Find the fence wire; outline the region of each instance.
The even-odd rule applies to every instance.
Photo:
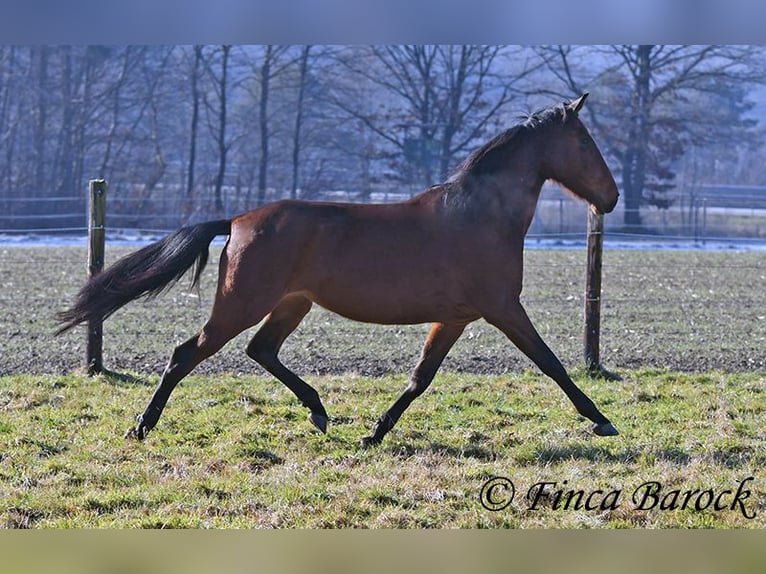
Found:
[[[682,190],[674,203],[665,209],[643,206],[640,212],[642,223],[640,227],[625,224],[626,215],[624,206],[619,203],[616,211],[605,219],[607,238],[613,241],[704,242],[734,242],[750,244],[766,243],[766,188],[710,185]],[[231,217],[257,206],[256,199],[231,188],[224,188],[223,200],[217,205],[211,197],[188,197],[171,190],[156,190],[152,196],[110,190],[107,224],[113,234],[134,235],[169,233],[181,226],[219,217]],[[87,197],[83,195],[30,198],[0,198],[0,234],[74,234],[87,232]],[[528,238],[533,241],[573,241],[581,239],[585,229],[586,205],[554,185],[546,184],[542,191],[536,215],[529,230]],[[376,192],[366,195],[335,191],[328,191],[315,196],[316,200],[386,203],[405,200],[412,195],[406,193]],[[266,202],[285,198],[271,190],[266,197]]]

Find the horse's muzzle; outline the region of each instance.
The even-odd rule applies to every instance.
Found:
[[[599,205],[594,205],[597,212],[603,214],[608,214],[614,210],[619,200],[619,194],[618,192],[610,202]]]

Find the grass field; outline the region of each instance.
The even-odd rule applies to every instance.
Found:
[[[619,382],[578,380],[623,432],[613,439],[594,437],[550,381],[530,372],[510,377],[447,374],[423,400],[415,403],[380,448],[363,450],[358,442],[406,381],[401,377],[367,378],[351,376],[316,379],[332,418],[328,436],[321,435],[305,420],[306,412],[279,383],[253,376],[190,377],[176,393],[160,423],[143,444],[124,440],[122,434],[151,391],[148,387],[105,378],[12,376],[4,378],[0,399],[3,417],[0,427],[0,477],[5,492],[0,507],[4,527],[568,527],[763,527],[766,523],[766,451],[763,395],[766,385],[762,376],[712,374],[691,376],[638,370]],[[511,479],[517,491],[513,503],[499,511],[486,510],[479,499],[483,484],[495,475]],[[662,508],[635,490],[648,481],[657,481],[664,506],[672,506],[674,490],[713,491],[700,497],[696,493],[682,510],[683,494],[675,501],[678,508]],[[604,491],[588,501],[554,497],[556,491]],[[536,483],[553,482],[544,491],[551,493],[533,506]],[[492,501],[506,502],[507,491],[490,492]],[[747,497],[734,497],[746,478]],[[621,490],[600,508],[609,491]]]
[[[77,372],[82,362],[82,333],[52,339],[53,312],[69,303],[82,278],[83,251],[78,249],[0,248],[2,363],[0,373],[0,526],[5,527],[642,527],[764,527],[766,502],[764,391],[766,387],[766,320],[763,303],[766,267],[761,253],[647,252],[606,252],[602,354],[606,366],[622,375],[622,381],[589,380],[580,370],[583,254],[576,251],[530,251],[527,255],[525,305],[543,336],[622,434],[614,438],[595,438],[554,383],[530,369],[532,365],[486,324],[473,325],[454,349],[432,388],[414,404],[378,449],[362,450],[359,441],[404,387],[427,328],[360,326],[315,309],[285,347],[284,360],[318,389],[331,416],[328,436],[319,435],[306,420],[306,412],[280,383],[262,375],[242,353],[247,338],[236,340],[177,388],[159,424],[144,443],[126,442],[121,436],[147,402],[172,346],[198,328],[208,314],[215,266],[208,268],[199,297],[177,289],[150,304],[135,303],[108,320],[105,339],[107,368],[133,376],[87,378]],[[516,496],[509,502],[506,482],[488,494],[502,509],[490,511],[481,504],[482,487],[495,476],[512,480]]]

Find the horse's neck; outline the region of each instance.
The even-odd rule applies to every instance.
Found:
[[[525,235],[533,219],[543,183],[549,177],[543,172],[542,159],[545,153],[544,142],[539,139],[532,141],[509,157],[504,169],[497,173],[492,188],[496,198],[495,205],[495,218],[517,224]]]
[[[508,228],[509,224],[526,232],[533,219],[544,178],[537,171],[526,166],[511,165],[506,169],[497,173],[475,177],[470,175],[457,181],[446,184],[443,191],[446,205],[450,206],[457,213],[462,213],[469,218],[478,220],[484,226],[495,224],[503,228]]]
[[[505,209],[498,214],[498,219],[504,219],[518,226],[523,235],[525,235],[533,220],[544,179],[535,173],[530,173],[523,176],[509,179],[510,184],[501,195],[505,198]]]

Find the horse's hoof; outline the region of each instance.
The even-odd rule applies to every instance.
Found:
[[[366,436],[361,439],[361,446],[365,449],[376,446],[381,443],[381,439],[379,439],[374,436]]]
[[[318,414],[313,412],[309,414],[309,419],[314,426],[325,435],[327,431],[327,427],[328,419],[326,415]]]
[[[148,429],[142,425],[138,425],[127,430],[124,436],[127,439],[142,441],[146,436]]]
[[[615,427],[609,422],[600,424],[596,423],[591,427],[594,433],[599,436],[616,436],[620,434]]]

